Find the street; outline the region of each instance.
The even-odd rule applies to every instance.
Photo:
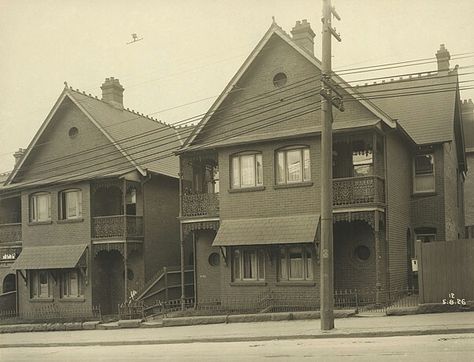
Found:
[[[191,343],[152,345],[100,346],[68,347],[4,348],[0,349],[0,360],[4,362],[9,361],[132,361],[150,360],[171,361],[191,360],[204,361],[249,361],[262,360],[270,358],[286,361],[310,360],[331,361],[398,361],[402,360],[419,361],[471,361],[474,354],[474,334],[460,334],[396,337],[315,339],[254,342]]]

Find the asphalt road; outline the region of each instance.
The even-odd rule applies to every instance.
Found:
[[[0,361],[82,361],[207,361],[252,361],[267,360],[290,361],[414,361],[474,361],[474,333],[471,334],[457,334],[399,337],[359,338],[349,338],[290,340],[258,342],[187,343],[182,344],[107,346],[64,347],[6,348],[0,348]]]

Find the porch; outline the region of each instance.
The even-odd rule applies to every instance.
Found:
[[[20,242],[22,239],[21,209],[21,199],[19,195],[18,196],[0,199],[0,243],[5,243]]]

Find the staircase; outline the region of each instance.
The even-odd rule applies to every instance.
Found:
[[[149,315],[160,314],[161,306],[172,300],[178,300],[181,296],[181,270],[180,266],[173,266],[171,267],[164,267],[160,270],[147,282],[143,288],[137,295],[135,300],[143,302],[145,315]],[[194,296],[194,273],[193,266],[185,266],[184,270],[185,288],[185,296],[188,298]]]

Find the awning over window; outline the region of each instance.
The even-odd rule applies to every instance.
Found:
[[[75,268],[79,262],[87,246],[86,244],[80,244],[78,245],[43,246],[33,247],[24,247],[20,255],[11,267],[14,269],[28,269],[32,270],[43,269],[52,269]]]
[[[233,246],[256,245],[311,243],[316,239],[316,234],[320,216],[319,214],[305,214],[292,216],[261,218],[245,219],[223,220],[212,246]]]

